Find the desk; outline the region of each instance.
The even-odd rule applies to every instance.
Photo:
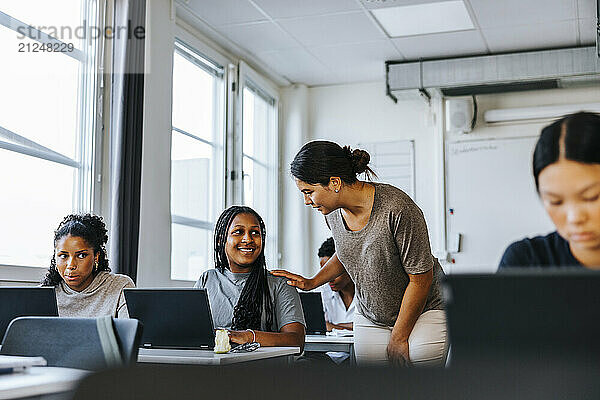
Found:
[[[21,372],[0,375],[0,399],[14,399],[48,395],[54,395],[72,391],[80,380],[90,372],[76,369],[53,367],[30,367]]]
[[[331,351],[338,352],[345,352],[350,354],[350,362],[355,365],[354,342],[354,336],[343,336],[313,335],[306,335],[305,340],[305,351],[322,352],[327,352]]]
[[[213,365],[227,365],[245,362],[267,361],[287,363],[291,362],[293,355],[300,353],[300,347],[262,347],[255,351],[246,353],[215,354],[213,350],[191,350],[169,349],[139,349],[138,363],[180,364]]]

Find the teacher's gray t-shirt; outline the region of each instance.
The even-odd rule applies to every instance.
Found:
[[[231,328],[234,308],[238,301],[245,283],[251,273],[234,273],[227,269],[222,273],[216,269],[212,269],[203,273],[194,287],[207,289],[213,321],[215,328]],[[267,274],[267,280],[270,294],[273,304],[274,316],[273,325],[269,331],[278,332],[285,325],[296,321],[306,326],[299,295],[296,289],[286,283],[286,279]],[[263,311],[261,319],[261,330],[266,330],[266,318],[263,304]]]
[[[359,231],[348,231],[339,208],[326,216],[326,221],[332,232],[337,256],[355,283],[358,311],[372,322],[379,325],[393,326],[397,318],[404,293],[409,282],[409,274],[422,274],[433,268],[433,282],[427,297],[423,312],[436,309],[444,309],[441,293],[440,282],[444,274],[439,263],[431,252],[426,223],[422,212],[409,196],[399,189],[387,184],[374,183],[375,188],[374,203],[368,223]]]

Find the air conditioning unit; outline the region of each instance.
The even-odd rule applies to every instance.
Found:
[[[585,104],[555,105],[533,107],[505,109],[489,110],[484,113],[484,121],[489,124],[539,120],[545,120],[559,118],[565,115],[583,111],[600,113],[600,103],[589,103]]]

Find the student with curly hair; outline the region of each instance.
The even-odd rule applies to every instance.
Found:
[[[136,287],[130,277],[110,272],[105,246],[108,240],[107,229],[101,217],[96,215],[88,214],[72,214],[65,217],[54,233],[54,252],[48,271],[41,284],[43,286],[51,286],[55,287],[59,316],[72,317],[96,317],[108,315],[121,318],[129,317],[123,293],[123,288]]]
[[[207,289],[213,318],[214,326],[229,329],[230,340],[234,343],[258,342],[263,346],[297,346],[303,348],[305,336],[305,323],[299,295],[295,289],[287,285],[285,279],[272,276],[267,272],[264,251],[266,233],[264,221],[252,208],[243,206],[232,206],[225,210],[217,220],[214,235],[214,252],[215,268],[204,272],[194,287]]]

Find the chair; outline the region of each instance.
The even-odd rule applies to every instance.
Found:
[[[32,356],[41,356],[45,358],[48,366],[64,367],[91,370],[97,370],[135,362],[137,355],[142,333],[142,325],[138,320],[114,319],[110,317],[90,318],[31,317],[21,317],[15,319],[9,324],[0,353],[7,355]]]
[[[138,353],[141,342],[143,329],[143,325],[138,319],[123,319],[113,318],[112,320],[114,324],[115,331],[123,363],[126,365],[132,364],[133,366],[137,361]]]

